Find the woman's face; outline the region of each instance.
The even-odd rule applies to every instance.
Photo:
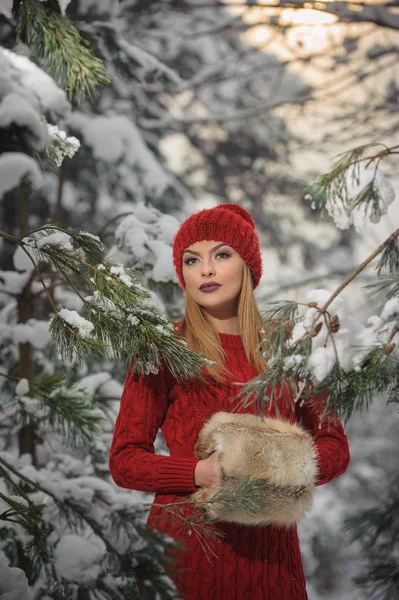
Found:
[[[242,288],[244,269],[245,262],[237,252],[229,245],[220,241],[206,240],[191,245],[184,252],[182,270],[187,292],[194,300],[211,314],[228,317],[236,314],[238,303],[238,298]]]

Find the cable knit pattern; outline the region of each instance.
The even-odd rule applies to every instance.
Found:
[[[199,459],[194,456],[194,445],[201,428],[215,411],[231,411],[235,403],[229,402],[239,389],[235,382],[246,382],[257,374],[247,361],[241,337],[237,335],[219,334],[227,356],[226,366],[235,375],[222,386],[210,379],[206,384],[192,381],[177,382],[164,371],[156,375],[140,376],[127,374],[119,412],[115,427],[109,462],[111,474],[117,484],[121,487],[157,493],[153,503],[164,504],[181,500],[197,488],[194,483],[194,468]],[[239,525],[225,522],[214,523],[211,527],[224,533],[224,537],[210,542],[210,548],[206,554],[195,533],[191,534],[161,508],[152,505],[147,524],[169,534],[184,543],[185,549],[174,552],[175,570],[171,575],[176,582],[182,599],[192,600],[307,600],[306,587],[296,527],[284,528]],[[349,450],[346,436],[340,422],[320,424],[320,405],[323,399],[317,397],[311,408],[295,406],[285,389],[279,389],[280,417],[293,421],[297,419],[311,432],[315,440],[319,464],[318,485],[326,483],[344,473],[349,463]],[[171,456],[159,456],[154,453],[154,439],[160,426]],[[253,412],[254,405],[241,409],[241,412]],[[274,407],[267,415],[277,416]],[[185,507],[186,515],[191,508]]]

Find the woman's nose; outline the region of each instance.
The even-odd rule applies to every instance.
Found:
[[[215,273],[215,269],[213,264],[211,263],[203,263],[202,268],[202,274],[205,276],[209,276],[214,274]]]

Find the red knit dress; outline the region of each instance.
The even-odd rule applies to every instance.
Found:
[[[256,371],[247,361],[241,335],[219,334],[223,347],[227,354],[226,366],[235,376],[222,386],[210,379],[206,384],[193,381],[176,382],[171,375],[163,371],[156,375],[140,376],[127,374],[118,417],[116,422],[110,456],[110,472],[115,481],[120,487],[156,493],[154,503],[163,504],[180,501],[198,489],[194,484],[194,470],[199,458],[194,457],[194,444],[204,423],[217,411],[232,411],[234,404],[229,401],[240,388],[233,382],[245,382],[256,376]],[[196,535],[172,524],[170,515],[164,509],[152,506],[147,524],[171,535],[184,543],[188,550],[179,550],[175,565],[178,573],[173,576],[181,597],[190,600],[307,600],[305,580],[296,527],[251,526],[220,522],[211,526],[222,531],[225,536],[211,546],[217,557],[209,552],[205,553]],[[317,448],[319,470],[318,485],[327,483],[346,471],[349,461],[349,450],[346,436],[340,423],[319,425],[316,404],[314,410],[294,404],[285,394],[281,394],[280,418],[301,421],[313,434]],[[153,443],[160,426],[171,456],[155,455]],[[239,412],[254,412],[253,404]],[[265,414],[276,416],[274,409]]]

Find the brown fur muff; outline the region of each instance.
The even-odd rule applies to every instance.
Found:
[[[252,525],[261,524],[291,525],[298,521],[312,507],[312,496],[317,474],[317,461],[313,438],[307,431],[298,424],[278,419],[266,418],[250,414],[235,414],[224,412],[217,412],[205,424],[199,434],[195,447],[196,455],[205,459],[214,451],[218,451],[217,464],[221,485],[212,488],[204,487],[191,495],[191,499],[212,519]],[[261,496],[256,498],[261,510],[256,512],[242,508],[232,508],[219,501],[224,490],[231,489],[231,483],[235,481],[239,483],[249,479],[256,480]]]

